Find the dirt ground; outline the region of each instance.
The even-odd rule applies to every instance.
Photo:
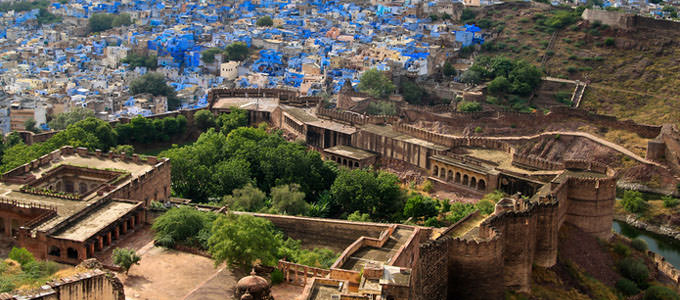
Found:
[[[218,272],[211,259],[200,256],[154,246],[150,243],[138,251],[142,258],[140,264],[132,267],[128,275],[118,274],[125,287],[126,300],[170,300],[183,299],[191,292],[211,278]]]
[[[280,284],[272,287],[272,296],[276,299],[281,299],[302,300],[300,298],[304,288],[300,286],[293,285],[287,284]]]

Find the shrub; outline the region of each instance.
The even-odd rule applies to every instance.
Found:
[[[273,21],[271,17],[269,16],[263,16],[256,21],[256,25],[260,27],[269,27],[273,25]]]
[[[168,247],[172,247],[176,243],[182,243],[194,246],[199,246],[196,239],[199,233],[202,229],[209,228],[217,215],[210,213],[202,212],[192,208],[186,207],[179,208],[173,208],[157,218],[152,227],[156,234],[155,239],[157,245]]]
[[[680,296],[672,290],[666,287],[662,286],[652,286],[646,290],[643,299],[646,300],[679,300]]]
[[[624,257],[626,257],[630,255],[630,248],[629,248],[625,245],[619,242],[618,241],[614,246],[613,248],[614,252]]]
[[[284,275],[282,271],[278,269],[275,269],[271,274],[271,279],[272,285],[275,285],[280,283],[284,281]]]
[[[630,296],[638,294],[640,290],[634,282],[630,280],[624,278],[619,280],[618,280],[615,285],[616,289],[618,290],[626,296]]]
[[[631,247],[639,251],[643,252],[647,250],[648,248],[647,242],[639,238],[636,238],[631,241]]]
[[[16,287],[12,281],[8,278],[3,276],[0,276],[0,293],[7,293],[13,291]]]
[[[482,133],[483,131],[483,129],[481,127],[477,126],[474,131],[476,133]]]
[[[482,213],[487,215],[493,213],[494,211],[495,206],[493,202],[489,200],[483,199],[482,198],[476,205],[477,209]]]
[[[432,191],[433,187],[433,183],[429,180],[425,180],[422,187],[423,191],[428,193]]]
[[[428,219],[424,222],[424,226],[429,227],[435,227],[440,228],[438,227],[443,227],[445,226],[436,216]]]
[[[458,105],[458,110],[464,112],[472,112],[481,111],[482,109],[481,105],[477,102],[471,101],[461,101]]]
[[[27,249],[23,248],[19,248],[13,247],[10,252],[8,256],[8,258],[13,260],[19,263],[22,267],[28,263],[34,261],[35,259],[34,257]]]
[[[624,192],[623,198],[621,201],[622,206],[627,212],[634,213],[640,213],[644,212],[647,208],[647,204],[642,197],[641,192],[628,190]]]
[[[676,205],[680,204],[680,199],[674,198],[670,196],[663,196],[662,198],[664,207],[668,208],[672,208],[678,206]]]
[[[614,45],[615,43],[615,42],[614,38],[609,37],[605,39],[604,44],[606,46],[610,47]]]
[[[645,284],[649,276],[649,271],[646,265],[640,261],[632,257],[627,257],[619,262],[618,267],[621,274],[625,277],[633,281],[639,285]]]

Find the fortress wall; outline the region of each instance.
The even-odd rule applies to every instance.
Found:
[[[45,285],[38,290],[30,292],[25,296],[20,299],[35,300],[125,300],[124,288],[121,282],[114,275],[98,270],[92,270],[87,272],[75,275],[74,276],[50,282]]]
[[[560,170],[564,169],[564,164],[559,162],[543,159],[537,156],[533,155],[521,155],[513,152],[512,164],[516,166],[532,169],[541,170]]]
[[[637,16],[631,16],[632,20],[631,22],[635,28],[639,28],[637,27],[645,28],[667,30],[676,30],[674,31],[680,30],[680,22],[670,20],[658,19],[635,15]]]
[[[558,210],[559,210],[558,203],[552,203],[550,204],[538,204],[534,211],[537,216],[536,221],[536,248],[534,258],[534,263],[539,266],[548,268],[556,265],[558,246],[558,225],[559,221]]]
[[[611,236],[611,224],[613,219],[616,190],[616,184],[613,178],[602,179],[600,178],[568,178],[568,193],[567,197],[568,205],[566,216],[566,221],[576,226],[585,232],[600,238],[607,239]]]
[[[419,258],[415,266],[412,270],[411,300],[447,299],[448,287],[448,277],[441,274],[447,274],[448,262],[449,258],[448,253],[449,242],[447,238],[442,238],[437,240],[425,242],[419,246]]]
[[[490,239],[480,242],[458,239],[450,239],[448,254],[448,299],[502,299],[505,289],[502,279],[507,268],[503,268],[504,262],[504,239],[500,236],[494,235]]]
[[[583,11],[581,18],[585,20],[591,22],[599,22],[602,24],[617,28],[626,29],[630,29],[632,25],[629,20],[630,15],[624,13],[599,9],[587,9]]]
[[[501,232],[503,236],[504,245],[503,250],[504,265],[503,276],[506,287],[523,292],[530,292],[530,286],[532,267],[536,245],[536,215],[531,212],[517,213],[510,212],[502,216],[502,222],[505,226]]]
[[[301,240],[303,244],[316,245],[324,245],[336,251],[339,249],[341,251],[361,237],[363,236],[377,238],[381,236],[382,232],[389,229],[389,225],[378,224],[374,223],[355,222],[339,220],[299,217],[292,216],[239,212],[232,212],[236,214],[248,214],[270,220],[277,228],[281,230],[288,236],[294,239]]]

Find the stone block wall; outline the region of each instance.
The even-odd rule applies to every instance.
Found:
[[[419,250],[420,256],[418,262],[412,271],[412,278],[411,299],[416,300],[447,299],[448,289],[448,276],[442,275],[448,273],[448,246],[449,242],[447,238],[440,238],[440,239],[424,243],[419,246]]]
[[[611,227],[614,211],[614,206],[616,191],[616,180],[613,178],[568,178],[568,187],[566,222],[574,225],[585,232],[604,239],[609,239],[612,234]],[[562,198],[560,201],[566,200]]]
[[[20,299],[31,300],[125,300],[123,284],[113,274],[104,272],[96,269],[87,272],[50,282],[45,285],[38,290],[30,292],[26,295],[10,298],[7,300],[16,300]]]
[[[489,238],[481,242],[470,240],[464,240],[459,238],[449,239],[448,246],[448,292],[447,299],[502,299],[506,286],[504,282],[504,238],[494,231]],[[479,230],[494,230],[487,227]]]

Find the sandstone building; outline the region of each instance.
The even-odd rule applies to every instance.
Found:
[[[24,165],[18,167],[2,175],[0,182],[0,234],[15,238],[18,246],[27,248],[39,259],[46,259],[69,264],[76,264],[88,258],[126,236],[129,232],[146,221],[146,209],[152,201],[162,201],[170,197],[170,165],[167,159],[121,155],[111,153],[91,152],[84,148],[65,146]]]

